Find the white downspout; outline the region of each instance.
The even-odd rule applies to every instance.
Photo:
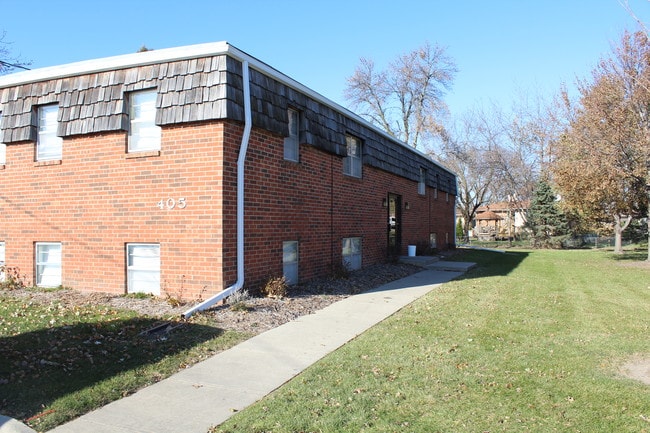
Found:
[[[234,293],[243,287],[244,279],[244,174],[245,162],[252,124],[250,96],[249,65],[247,60],[242,60],[242,67],[243,88],[244,100],[244,129],[237,164],[237,280],[234,284],[223,291],[193,307],[183,313],[182,318],[186,319],[196,312],[204,310]]]

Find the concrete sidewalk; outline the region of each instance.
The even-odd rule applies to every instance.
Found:
[[[304,316],[254,337],[232,348],[132,395],[112,403],[52,430],[56,433],[149,433],[206,433],[210,427],[222,423],[236,412],[259,400],[323,357],[443,283],[450,281],[472,267],[472,263],[454,264],[453,271],[429,269],[390,283],[370,291],[341,300],[313,314]]]

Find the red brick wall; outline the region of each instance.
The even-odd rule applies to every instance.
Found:
[[[223,210],[220,191],[223,173],[222,124],[181,126],[163,129],[161,155],[138,158],[125,154],[126,133],[101,134],[64,139],[62,164],[42,166],[34,162],[34,143],[26,143],[7,146],[7,165],[0,173],[1,209],[0,241],[6,241],[6,262],[8,266],[16,266],[32,280],[34,276],[34,241],[62,242],[62,285],[85,290],[125,293],[126,289],[125,258],[125,244],[129,242],[161,243],[161,290],[173,296],[196,297],[202,292],[216,292],[221,290],[221,214]],[[162,200],[186,198],[186,208],[159,209],[157,203]]]
[[[263,283],[268,277],[282,276],[282,241],[299,241],[300,269],[301,281],[332,272],[332,263],[341,264],[342,237],[363,237],[363,266],[383,262],[387,259],[387,232],[388,210],[381,205],[389,192],[402,195],[402,205],[409,201],[410,209],[402,211],[402,253],[406,254],[407,243],[428,243],[430,233],[437,232],[439,249],[446,249],[445,234],[449,233],[450,239],[453,243],[454,213],[454,197],[450,195],[448,203],[443,192],[436,201],[433,189],[427,189],[427,195],[419,195],[417,183],[364,165],[362,179],[343,175],[343,159],[306,145],[300,145],[300,163],[283,160],[283,138],[259,131],[253,131],[249,145],[246,167],[245,254],[246,285],[254,286]],[[234,281],[234,273],[226,279]]]
[[[62,285],[84,290],[122,293],[126,291],[125,244],[130,242],[161,243],[161,291],[176,298],[195,299],[217,293],[236,280],[236,165],[243,127],[236,122],[191,124],[163,128],[161,153],[135,159],[126,154],[126,132],[64,138],[62,164],[42,165],[34,162],[34,143],[24,143],[7,146],[7,165],[0,173],[0,241],[6,242],[6,264],[16,266],[32,280],[34,276],[34,241],[62,242]],[[417,183],[364,165],[362,180],[342,175],[342,158],[304,145],[300,147],[300,163],[283,161],[283,138],[254,129],[251,136],[246,165],[245,252],[246,286],[257,286],[269,277],[282,275],[282,241],[300,241],[300,277],[304,280],[331,273],[332,263],[341,263],[341,240],[345,237],[363,237],[363,265],[382,262],[386,259],[388,214],[381,201],[390,193],[402,194],[402,203],[410,202],[410,210],[403,210],[402,253],[409,242],[428,242],[430,232],[438,232],[438,246],[444,248],[445,232],[453,239],[453,196],[446,202],[444,192],[435,200],[431,189],[425,197],[417,194]],[[167,199],[185,199],[186,207],[166,208]],[[156,204],[162,200],[164,205],[160,210]]]

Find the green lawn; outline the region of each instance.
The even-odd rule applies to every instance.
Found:
[[[510,251],[505,254],[475,251],[462,258],[479,262],[480,267],[456,281],[445,284],[319,362],[268,397],[211,430],[215,432],[517,432],[650,432],[650,386],[619,376],[618,367],[633,355],[650,357],[650,268],[626,266],[630,263],[603,251]]]

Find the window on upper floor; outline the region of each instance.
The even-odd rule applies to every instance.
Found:
[[[362,176],[362,147],[361,142],[358,138],[348,135],[346,135],[347,156],[343,160],[343,173],[350,176],[361,178]]]
[[[289,136],[284,138],[284,160],[299,162],[299,112],[293,109],[288,109],[288,122]]]
[[[129,243],[126,247],[127,277],[127,293],[146,293],[156,295],[160,295],[160,244]]]
[[[135,92],[131,93],[128,98],[129,106],[129,117],[128,152],[134,152],[155,151],[161,149],[161,127],[155,124],[157,91],[155,89]]]
[[[426,193],[426,171],[424,168],[420,168],[419,174],[418,189],[418,194],[421,195],[425,195]]]
[[[59,287],[62,283],[62,247],[61,243],[55,242],[37,242],[35,245],[35,263],[36,285],[40,287]]]
[[[283,244],[283,276],[285,277],[287,284],[292,285],[297,284],[299,280],[299,264],[298,241],[285,241]]]
[[[434,190],[434,199],[438,199],[438,193],[440,182],[439,175],[436,175],[436,186]]]
[[[38,128],[36,148],[36,161],[49,161],[62,159],[62,149],[63,139],[57,135],[58,119],[58,105],[53,104],[51,105],[45,105],[38,107]]]
[[[349,270],[354,270],[361,269],[362,263],[362,239],[359,237],[352,237],[350,238],[344,238],[342,242],[342,249],[343,265]]]

